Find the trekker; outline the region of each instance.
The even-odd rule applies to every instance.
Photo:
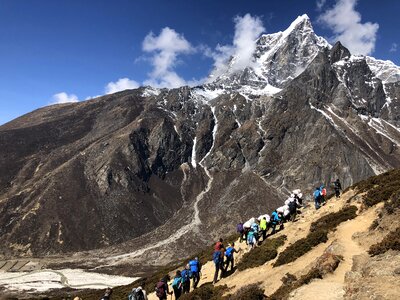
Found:
[[[172,286],[175,295],[175,299],[179,299],[182,293],[182,278],[180,270],[176,271],[176,274],[173,281]]]
[[[262,235],[263,239],[263,243],[266,239],[267,225],[267,222],[266,217],[263,217],[260,221],[260,228]]]
[[[316,187],[316,188],[313,194],[315,203],[315,207],[317,211],[321,206],[321,195],[322,197],[320,187]]]
[[[275,209],[274,211],[271,215],[271,224],[272,230],[271,235],[275,234],[276,232],[276,226],[281,223],[281,219],[277,211]]]
[[[185,268],[181,271],[182,283],[182,293],[185,294],[190,292],[190,267],[188,263]]]
[[[169,292],[168,281],[170,281],[170,277],[171,276],[167,275],[161,279],[157,284],[155,289],[156,293],[156,296],[161,300],[166,300],[168,294],[172,296],[173,292]]]
[[[251,226],[251,229],[254,233],[254,237],[256,241],[257,244],[260,236],[259,234],[260,228],[258,222],[259,221],[255,221]]]
[[[112,292],[113,292],[112,288],[110,288],[108,287],[105,292],[102,298],[100,299],[103,300],[110,300],[111,298]]]
[[[289,207],[290,217],[290,221],[294,222],[296,218],[297,214],[297,209],[299,206],[297,203],[296,199],[294,197],[293,200],[290,201],[288,205]]]
[[[223,241],[223,240],[221,237],[219,240],[215,245],[214,250],[217,251],[221,250],[221,248],[224,248]]]
[[[148,300],[146,291],[145,290],[144,291],[140,285],[138,288],[133,288],[131,292],[128,297],[128,300]]]
[[[245,235],[243,224],[242,222],[241,222],[237,224],[237,231],[239,234],[240,235],[239,240],[240,244],[243,240],[243,236]]]
[[[335,194],[336,198],[340,198],[340,190],[342,190],[341,184],[339,179],[338,179],[334,182],[334,186]]]
[[[238,251],[233,247],[235,246],[234,242],[232,242],[231,246],[228,247],[225,252],[226,259],[225,266],[225,272],[227,272],[228,267],[231,262],[231,272],[234,268],[234,253],[238,253],[240,251]]]
[[[198,284],[200,280],[201,264],[197,256],[196,258],[190,261],[189,260],[190,272],[193,279],[193,289],[196,289]],[[223,245],[221,243],[222,247],[221,249],[223,249]],[[222,240],[221,238],[220,241]]]
[[[247,245],[248,245],[250,250],[254,248],[255,247],[257,242],[256,240],[254,231],[251,228],[249,232],[248,231],[247,240]]]
[[[224,274],[224,268],[223,263],[224,265],[224,248],[221,248],[221,250],[215,250],[213,254],[213,261],[215,265],[215,271],[214,275],[213,284],[215,284],[218,280],[218,274],[221,269],[221,278]]]

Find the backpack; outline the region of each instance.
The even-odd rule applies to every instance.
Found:
[[[214,251],[213,256],[213,260],[216,265],[220,263],[221,261],[221,251]]]
[[[323,189],[322,190],[322,195],[325,196],[326,196],[327,192],[325,188]]]
[[[192,273],[198,273],[199,271],[199,266],[198,261],[194,260],[193,260],[189,261],[189,263],[190,269]]]
[[[179,283],[182,281],[182,277],[175,277],[173,281],[172,286],[173,288],[177,288],[179,287]]]
[[[321,194],[321,192],[318,188],[316,191],[315,189],[313,196],[314,194],[314,199],[316,200],[320,198]]]
[[[166,297],[165,283],[163,281],[159,281],[156,286],[155,290],[156,294],[156,296],[160,298],[165,297]]]
[[[233,256],[233,252],[234,248],[232,247],[228,247],[226,251],[225,252],[225,256],[229,258],[231,258]]]
[[[142,290],[137,291],[136,289],[135,291],[131,291],[133,292],[128,296],[128,300],[144,300],[144,295]]]
[[[296,210],[297,205],[295,201],[291,201],[290,203],[289,201],[288,207],[289,205],[289,209],[291,212]]]
[[[239,223],[237,226],[237,232],[240,232],[238,233],[243,232],[244,228],[242,223]]]
[[[190,271],[186,269],[182,270],[181,273],[182,281],[185,282],[189,281],[192,275]]]

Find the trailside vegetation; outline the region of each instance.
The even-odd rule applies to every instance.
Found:
[[[372,256],[376,256],[377,255],[382,254],[389,250],[400,250],[400,228],[399,226],[396,230],[391,232],[386,235],[382,241],[376,244],[372,245],[369,249],[368,253]]]
[[[311,224],[310,228],[310,232],[314,232],[320,230],[320,229],[324,229],[328,231],[335,229],[339,224],[347,220],[355,218],[357,216],[357,212],[358,208],[355,206],[348,206],[343,208],[337,212],[333,213],[331,213],[320,218],[316,221]]]
[[[292,291],[304,285],[309,283],[312,279],[321,279],[327,274],[332,273],[336,270],[340,263],[343,259],[343,257],[329,252],[325,252],[317,261],[316,265],[309,270],[306,274],[297,279],[294,275],[288,273],[280,280],[284,283],[269,297],[266,299],[287,299]]]
[[[335,229],[339,224],[347,220],[355,218],[357,215],[357,206],[349,206],[343,208],[338,212],[329,214],[322,217],[316,221],[311,224],[310,231],[306,237],[301,239],[297,241],[293,244],[287,247],[284,251],[279,254],[278,258],[274,264],[274,268],[275,267],[289,263],[294,261],[298,258],[302,256],[313,248],[321,243],[325,243],[328,239],[328,232]]]
[[[260,283],[256,284],[252,284],[247,286],[245,286],[238,290],[235,294],[226,296],[222,299],[227,300],[262,300],[267,298],[264,294],[264,290],[259,287]]]
[[[197,288],[188,294],[185,294],[180,297],[181,300],[218,300],[223,299],[223,295],[226,290],[227,290],[227,286],[225,285],[219,286],[215,286],[211,283],[206,283]]]
[[[284,244],[286,238],[285,234],[281,236],[276,238],[268,239],[259,246],[244,254],[241,260],[237,265],[237,269],[241,271],[250,268],[258,267],[275,258],[278,254],[277,249]]]
[[[356,184],[354,186],[358,191],[360,193],[367,192],[363,199],[363,203],[368,207],[370,207],[384,201],[388,201],[393,195],[400,191],[400,168],[395,170],[389,171],[379,175],[371,177]]]

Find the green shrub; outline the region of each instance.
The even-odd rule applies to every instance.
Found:
[[[261,289],[258,284],[253,284],[244,287],[239,290],[235,295],[227,295],[229,296],[222,298],[225,300],[262,300],[267,298],[264,294],[264,290]]]
[[[259,246],[248,252],[244,254],[241,260],[237,265],[238,270],[243,270],[260,266],[273,259],[277,256],[278,252],[277,253],[277,248],[283,245],[285,240],[287,236],[283,235],[272,239],[268,239]]]
[[[358,210],[356,206],[349,206],[343,208],[339,211],[335,213],[331,213],[327,215],[322,217],[316,221],[312,223],[310,227],[310,231],[312,232],[316,231],[320,229],[324,229],[328,231],[332,230],[338,226],[341,223],[347,220],[355,218],[357,215],[357,210]]]
[[[303,255],[309,251],[314,247],[321,243],[325,243],[328,239],[327,235],[328,231],[321,229],[316,231],[308,233],[307,237],[301,239],[297,241],[293,244],[287,247],[284,251],[279,254],[278,258],[274,264],[274,268],[275,267],[292,262]]]
[[[226,285],[220,286],[215,286],[210,283],[207,283],[194,290],[188,294],[185,294],[180,297],[181,300],[219,300],[223,298],[222,296],[225,291],[227,290],[227,286]]]
[[[380,254],[384,253],[389,250],[400,250],[400,227],[399,227],[394,231],[393,231],[386,235],[382,241],[378,243],[371,246],[368,252],[371,256],[379,255]]]

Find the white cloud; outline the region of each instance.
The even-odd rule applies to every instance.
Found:
[[[50,104],[59,104],[66,103],[77,102],[79,101],[78,97],[74,94],[68,94],[64,92],[59,92],[61,93],[54,94],[52,97],[52,102],[51,100]]]
[[[228,63],[229,59],[233,56],[234,60],[230,67],[232,71],[241,70],[248,66],[251,66],[253,62],[253,56],[256,46],[256,40],[265,30],[265,29],[260,18],[256,16],[252,18],[251,14],[247,14],[242,17],[238,16],[234,18],[235,26],[235,31],[232,45],[218,45],[214,51],[207,50],[204,54],[214,59],[214,69],[212,73],[213,77],[219,76],[229,68]]]
[[[326,0],[317,0],[316,4],[317,6],[317,10],[320,11],[326,3]]]
[[[396,43],[392,43],[391,48],[390,47],[389,52],[397,52],[398,46],[398,44]]]
[[[338,0],[334,6],[326,11],[321,15],[319,16],[318,20],[332,30],[334,33],[333,41],[340,41],[345,46],[354,54],[363,54],[365,55],[370,54],[374,51],[376,39],[376,35],[379,28],[379,24],[369,22],[361,23],[361,14],[354,9],[358,0]]]
[[[187,40],[173,29],[166,27],[161,30],[160,35],[156,36],[151,31],[145,38],[142,45],[143,52],[144,51],[152,54],[150,61],[153,67],[153,69],[149,75],[149,79],[143,83],[146,84],[158,87],[177,87],[185,85],[186,81],[177,74],[174,70],[178,63],[178,55],[183,54],[188,54],[194,52],[195,50]]]
[[[135,81],[128,78],[121,78],[114,82],[110,82],[106,85],[105,89],[105,93],[107,94],[111,94],[114,93],[128,89],[134,89],[139,87],[140,85],[139,83]]]

